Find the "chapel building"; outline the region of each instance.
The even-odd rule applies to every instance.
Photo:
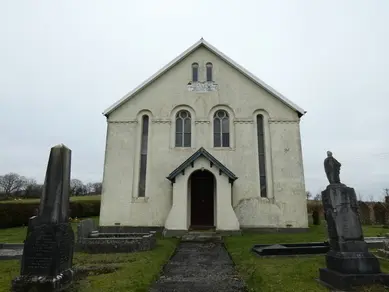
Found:
[[[188,230],[214,228],[218,231],[234,232],[242,229],[285,228],[303,229],[308,227],[306,200],[300,130],[300,120],[305,111],[229,58],[206,41],[201,39],[154,75],[103,112],[107,119],[107,132],[100,218],[100,226],[126,226],[136,228],[163,229],[166,236],[185,234]]]

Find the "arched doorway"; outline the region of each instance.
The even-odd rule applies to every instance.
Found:
[[[190,195],[190,229],[203,229],[210,228],[214,227],[215,223],[214,217],[215,213],[215,190],[216,188],[214,175],[210,172],[205,170],[199,170],[192,173],[190,177],[189,183]]]

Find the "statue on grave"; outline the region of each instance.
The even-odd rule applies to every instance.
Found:
[[[341,163],[336,160],[332,155],[332,151],[327,151],[327,157],[324,161],[324,167],[327,178],[330,184],[340,184],[340,176],[339,178]]]

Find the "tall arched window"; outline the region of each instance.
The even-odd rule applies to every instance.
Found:
[[[192,80],[193,82],[197,82],[198,80],[198,70],[199,66],[198,63],[193,63],[192,66]]]
[[[206,65],[206,78],[207,76],[206,80],[208,81],[212,81],[212,73],[213,67],[212,63],[208,62]]]
[[[143,115],[142,118],[142,125],[141,142],[140,163],[139,175],[139,179],[138,196],[141,197],[145,197],[146,180],[147,164],[148,139],[149,125],[149,119],[148,115]]]
[[[258,116],[257,114],[257,129],[258,149],[259,169],[261,197],[267,197],[267,193],[266,174],[265,143],[264,136],[264,119],[263,115],[259,114]]]
[[[224,110],[218,110],[214,115],[213,120],[214,142],[214,147],[229,147],[230,145],[230,138],[229,121],[229,117],[228,113]]]
[[[182,110],[177,113],[176,118],[175,142],[175,146],[178,147],[191,147],[191,116],[189,112],[185,110]]]

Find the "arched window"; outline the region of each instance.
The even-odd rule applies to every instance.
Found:
[[[230,145],[230,140],[229,121],[229,117],[228,113],[224,110],[218,110],[214,115],[213,119],[214,141],[214,147],[229,147]]]
[[[193,82],[197,82],[198,80],[198,70],[199,66],[198,63],[193,63],[192,66],[192,80]]]
[[[140,163],[139,175],[139,179],[138,196],[141,197],[145,197],[146,179],[147,161],[148,141],[149,123],[149,119],[148,115],[143,115],[142,118],[142,125],[141,142]]]
[[[191,116],[189,112],[185,110],[182,110],[177,113],[176,118],[175,140],[175,146],[178,147],[191,147]]]
[[[206,65],[206,75],[207,79],[205,80],[209,81],[212,81],[212,71],[213,67],[212,63],[208,62]]]
[[[260,183],[261,197],[267,197],[266,171],[265,147],[264,132],[264,119],[263,115],[259,114],[258,116],[257,114],[257,129],[258,149],[259,169]]]

